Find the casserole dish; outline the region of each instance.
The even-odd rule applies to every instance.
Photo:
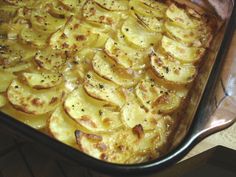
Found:
[[[183,111],[180,116],[184,116],[183,118],[184,130],[180,128],[180,129],[177,134],[175,139],[180,141],[184,136],[186,138],[185,139],[191,135],[191,132],[195,129],[193,128],[189,129],[192,131],[189,131],[188,130],[190,125],[192,125],[193,126],[197,124],[191,122],[193,121],[192,120],[196,121],[198,116],[199,112],[197,111],[196,117],[193,119],[197,106],[196,106],[200,99],[199,95],[202,95],[204,89],[209,76],[211,70],[214,72],[218,68],[215,66],[220,66],[220,62],[218,63],[216,59],[216,55],[224,35],[224,33],[218,33],[215,37],[213,43],[213,44],[206,57],[207,59],[204,64],[204,67],[201,68],[200,74],[198,77],[196,82],[198,87],[195,87],[191,92],[189,100],[188,108],[184,115]],[[98,165],[95,166],[99,167],[99,165],[105,164],[109,167],[111,167],[106,171],[111,170],[119,170],[119,168],[124,170],[125,171],[127,170],[132,172],[132,170],[138,171],[136,170],[138,169],[143,171],[145,169],[149,170],[157,168],[158,165],[156,163],[160,162],[161,164],[163,161],[163,157],[165,160],[165,156],[164,156],[157,162],[153,161],[149,161],[149,162],[136,165],[119,165],[109,164],[107,163],[94,160],[94,163]],[[205,96],[208,89],[209,85],[213,86],[215,82],[211,83],[213,81],[210,77],[210,79],[206,88],[205,94],[204,92],[202,101],[203,103],[204,101]],[[221,16],[225,20],[229,17],[228,14],[223,14],[222,12]],[[191,141],[195,140],[196,136],[188,141],[189,144],[191,144]],[[226,26],[225,26],[221,28],[225,33]],[[88,161],[87,162],[91,160],[88,156],[87,160],[83,160],[84,162]],[[83,159],[81,158],[76,159],[80,161]],[[72,155],[73,150],[71,149],[70,151]],[[197,109],[200,109],[202,103],[201,103],[199,108]],[[184,135],[188,132],[188,135],[186,136]],[[184,142],[182,145],[184,145],[183,147],[185,147]],[[175,144],[178,144],[177,140]],[[65,146],[64,146],[64,148],[69,148]],[[178,151],[178,148],[174,150]],[[215,5],[216,5],[214,1],[213,3]],[[225,3],[226,7],[227,9],[227,5]],[[230,7],[228,3],[228,8]],[[207,117],[207,113],[205,112],[205,113]],[[202,134],[198,132],[200,134],[196,134],[198,135]],[[80,154],[81,156],[85,156],[81,154]],[[79,155],[79,153],[76,155],[75,156]],[[39,135],[37,136],[41,136],[43,135]],[[221,44],[224,44],[224,40],[223,43]],[[168,157],[171,157],[171,153],[170,156]],[[217,8],[217,6],[214,7]],[[185,121],[186,118],[187,121]],[[61,147],[63,147],[62,144]],[[210,4],[213,2],[209,3]],[[214,66],[213,68],[211,67]],[[229,123],[231,122],[226,122]],[[174,152],[176,151],[171,151]]]

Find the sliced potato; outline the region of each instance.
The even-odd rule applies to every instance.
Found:
[[[48,41],[47,41],[49,37],[49,34],[41,33],[37,32],[31,28],[23,28],[20,33],[19,36],[19,37],[25,45],[26,44],[30,44],[36,47],[43,48],[41,47],[45,47]]]
[[[33,27],[36,30],[42,31],[46,33],[54,32],[61,27],[66,23],[66,19],[58,18],[56,18],[52,16],[48,13],[44,12],[41,10],[34,10],[31,15],[31,19],[30,20]]]
[[[145,109],[138,101],[139,100],[135,99],[130,102],[125,104],[121,111],[122,116],[122,120],[125,125],[130,128],[133,128],[138,125],[141,125],[144,130],[152,130],[156,128],[158,122],[161,117],[161,116],[155,113],[150,112],[150,111]]]
[[[162,54],[159,53],[157,54],[152,53],[150,57],[151,57],[151,63],[152,67],[159,78],[163,79],[169,82],[179,84],[187,84],[191,82],[192,82],[195,77],[197,72],[195,67],[191,64],[181,64],[180,62],[162,55]]]
[[[3,66],[2,68],[0,65],[0,69],[5,72],[11,73],[15,73],[23,71],[28,69],[33,66],[32,65],[32,64],[27,62],[23,62],[21,63],[20,63],[16,65],[11,67],[7,67],[7,68]]]
[[[28,114],[24,112],[20,111],[16,109],[10,104],[7,104],[0,110],[4,113],[12,117],[13,117],[29,126],[34,128],[37,129],[41,129],[41,130],[45,128],[46,126],[47,119],[50,117],[49,113],[40,115]]]
[[[210,34],[210,30],[206,25],[202,25],[196,29],[185,29],[175,25],[173,22],[168,21],[168,22],[165,23],[165,27],[167,30],[167,32],[176,38],[181,40],[182,41],[186,43],[190,43],[192,45],[197,47],[201,47],[207,45],[207,42],[211,39],[212,35]]]
[[[1,94],[0,95],[0,108],[4,107],[7,103],[7,101],[6,97]]]
[[[14,74],[10,73],[12,72],[1,71],[0,69],[0,75],[1,81],[0,88],[0,92],[5,92],[10,84],[11,84],[12,80],[15,78]]]
[[[101,76],[116,83],[117,84],[122,86],[129,87],[136,84],[138,78],[135,78],[135,76],[133,72],[129,70],[125,70],[124,68],[119,68],[121,67],[117,66],[115,62],[105,54],[102,52],[97,52],[97,53],[94,57],[92,62],[93,68],[97,74],[98,73]]]
[[[136,50],[132,48],[127,45],[115,41],[111,38],[109,38],[106,43],[105,46],[105,50],[106,54],[110,56],[112,58],[119,64],[126,68],[139,69],[141,69],[145,67],[145,57],[143,53]]]
[[[115,163],[137,163],[143,159],[148,160],[158,157],[160,152],[161,148],[167,142],[168,126],[165,119],[161,119],[158,124],[155,130],[150,131],[146,132],[141,130],[138,130],[138,126],[132,129],[121,129],[113,133],[101,134],[91,134],[85,133],[81,131],[76,131],[76,137],[79,148],[81,151],[94,157],[103,160]]]
[[[104,8],[108,10],[115,11],[123,11],[128,10],[128,1],[126,0],[114,0],[116,1],[112,0],[95,0],[96,4],[97,3]]]
[[[110,81],[104,79],[97,75],[96,73],[92,72],[88,72],[86,76],[87,76],[85,82],[84,87],[87,93],[91,96],[98,99],[107,101],[112,103],[121,107],[125,102],[124,97],[122,94],[120,86]]]
[[[93,22],[106,24],[109,25],[114,25],[118,23],[120,16],[118,13],[110,11],[108,11],[102,8],[95,2],[91,0],[89,0],[84,4],[82,14],[83,12],[83,17],[87,19],[86,20]],[[115,2],[114,0],[113,2]]]
[[[39,115],[47,113],[55,109],[61,101],[64,94],[64,91],[58,88],[45,90],[41,91],[32,89],[21,83],[17,80],[13,80],[9,87],[7,91],[7,96],[10,103],[17,109],[27,113],[32,114]]]
[[[28,5],[30,5],[34,3],[34,0],[2,0],[10,4],[18,6],[23,6],[27,4]]]
[[[65,65],[66,61],[66,57],[62,52],[58,50],[45,49],[37,52],[34,58],[34,60],[39,67],[50,71],[56,71],[60,72],[63,68]]]
[[[171,4],[167,10],[166,12],[166,16],[172,21],[173,21],[173,23],[183,28],[189,28],[187,29],[194,28],[195,28],[199,26],[199,21],[195,20],[188,15],[185,10],[178,8],[175,4]]]
[[[64,108],[58,107],[52,114],[49,119],[48,123],[48,127],[51,134],[58,140],[69,145],[73,145],[75,144],[75,140],[74,133],[77,128],[77,123],[70,119],[66,114],[63,109]]]
[[[193,47],[189,47],[184,44],[180,42],[178,42],[168,37],[164,36],[163,35],[162,42],[162,48],[169,54],[179,60],[183,62],[195,62],[199,60],[203,55],[205,53],[205,49],[203,48]]]
[[[134,10],[134,12],[140,14],[141,16],[145,16],[161,18],[164,17],[165,13],[165,11],[167,8],[168,7],[164,4],[156,1],[150,0],[131,0],[129,4],[131,8],[131,10]]]
[[[1,5],[0,3],[0,9],[1,23],[6,22],[7,22],[13,18],[15,16],[17,9],[15,6],[7,5]]]
[[[140,21],[147,27],[151,30],[155,32],[160,32],[160,34],[163,30],[163,28],[164,24],[163,21],[158,19],[155,17],[144,16],[137,13],[135,13],[135,14]]]
[[[161,37],[161,34],[159,33],[155,33],[150,31],[138,22],[135,18],[129,17],[124,23],[121,29],[122,32],[125,36],[128,41],[142,48],[146,48],[158,43]]]
[[[64,107],[68,115],[72,118],[83,127],[93,132],[107,132],[112,131],[122,126],[122,124],[120,118],[120,113],[115,106],[110,106],[108,102],[100,101],[91,97],[87,95],[82,86],[79,86],[79,88],[73,91],[67,98],[64,103]]]
[[[63,79],[61,74],[53,73],[55,74],[49,73],[28,73],[26,72],[22,74],[22,75],[24,79],[30,87],[37,89],[45,89],[57,86],[57,85],[61,84]]]
[[[87,47],[92,44],[98,39],[99,35],[91,32],[91,28],[85,22],[81,22],[81,21],[72,16],[67,22],[65,26],[53,34],[50,39],[50,44],[53,49],[70,50],[77,50],[83,47]]]
[[[18,43],[14,40],[0,40],[0,66],[2,66],[5,68],[16,66],[23,62],[28,61],[34,56],[35,52],[35,50],[30,47],[28,47],[24,45]]]

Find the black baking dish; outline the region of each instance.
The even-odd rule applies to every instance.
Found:
[[[211,10],[215,9],[215,10],[225,21],[219,32],[217,34],[206,57],[208,63],[204,65],[201,69],[208,72],[202,72],[198,79],[199,85],[192,93],[188,110],[184,116],[189,118],[187,122],[187,129],[178,131],[178,140],[175,141],[182,141],[167,154],[164,156],[155,160],[139,164],[129,165],[121,165],[109,163],[95,159],[68,146],[22,123],[7,115],[0,113],[0,118],[1,126],[6,127],[15,133],[34,141],[55,152],[65,159],[72,160],[76,165],[95,170],[104,173],[116,175],[128,174],[137,176],[138,175],[156,172],[170,165],[175,163],[180,159],[197,143],[205,137],[210,134],[223,129],[234,123],[235,119],[236,118],[226,117],[217,118],[208,116],[212,113],[210,101],[212,95],[224,60],[225,55],[229,46],[236,24],[236,12],[235,1],[228,0],[223,3],[226,7],[219,8],[223,5],[221,1],[215,0],[216,1],[210,1],[206,4],[206,8],[210,8],[211,2],[213,2],[213,6],[211,6]],[[211,124],[215,121],[220,120],[218,124]],[[196,4],[201,1],[193,0]],[[206,69],[203,67],[209,67]]]

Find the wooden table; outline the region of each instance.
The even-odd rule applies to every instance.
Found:
[[[188,153],[184,159],[187,159],[206,150],[218,145],[221,145],[236,150],[236,123],[230,127],[224,130],[219,132],[212,135],[211,135],[198,144]],[[236,80],[236,31],[232,40],[230,49],[229,49],[223,71],[221,75],[222,80],[225,81],[227,80],[227,77],[229,77],[229,72],[231,72],[229,68],[230,66],[231,68],[233,64],[235,66],[234,71],[234,79]],[[235,89],[235,94],[236,92],[236,81],[234,83],[233,81],[233,86]],[[236,98],[236,95],[234,95],[235,96]],[[236,106],[235,109],[236,111]]]

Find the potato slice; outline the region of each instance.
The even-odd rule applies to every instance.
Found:
[[[43,129],[46,127],[46,123],[50,113],[39,115],[28,114],[24,112],[18,110],[14,108],[11,104],[7,103],[0,111],[12,117],[17,119],[17,120],[22,122],[29,126],[38,130]]]
[[[155,33],[150,31],[138,22],[135,18],[129,17],[124,23],[121,29],[122,32],[125,36],[128,41],[142,48],[146,48],[158,43],[158,42],[161,38],[161,34],[159,33]]]
[[[167,32],[176,38],[179,39],[184,42],[197,47],[201,47],[207,45],[207,43],[212,37],[211,33],[210,35],[210,30],[209,28],[208,30],[206,25],[202,25],[196,29],[185,29],[175,25],[174,24],[173,22],[166,22],[165,25],[166,30],[167,28]]]
[[[122,124],[120,118],[120,113],[115,106],[110,106],[108,102],[100,101],[91,97],[87,95],[82,86],[79,86],[79,88],[73,91],[67,98],[64,103],[64,108],[69,116],[72,118],[83,127],[93,132],[107,132],[112,131],[122,126]]]
[[[19,36],[19,37],[24,44],[28,44],[32,45],[36,47],[42,48],[45,47],[48,41],[47,41],[49,37],[49,34],[41,33],[40,33],[36,31],[31,28],[23,28],[20,33]]]
[[[67,22],[65,26],[53,34],[50,39],[50,44],[53,49],[70,50],[77,50],[83,47],[89,46],[90,45],[98,39],[99,35],[91,32],[91,27],[84,22],[82,22],[74,17],[72,16]]]
[[[189,47],[184,44],[180,42],[178,42],[168,37],[164,36],[163,35],[162,42],[162,48],[169,54],[175,58],[183,62],[195,62],[199,60],[203,55],[205,51],[205,49],[203,48],[193,47]]]
[[[0,95],[0,108],[4,107],[7,103],[7,101],[6,97],[1,94]]]
[[[105,24],[109,25],[113,25],[117,24],[120,18],[120,15],[118,13],[110,11],[108,11],[102,8],[95,2],[91,0],[88,0],[84,5],[82,10],[83,16],[87,20],[92,22]],[[115,2],[114,0],[113,2]]]
[[[34,10],[31,15],[30,21],[33,27],[33,29],[38,30],[43,32],[48,33],[54,32],[64,25],[66,23],[66,19],[58,18],[56,18],[52,16],[48,13],[45,12],[41,10]]]
[[[163,21],[158,19],[155,17],[144,16],[138,13],[135,13],[135,14],[140,21],[147,27],[151,30],[155,32],[157,32],[161,33],[163,31],[163,27],[164,25]]]
[[[34,0],[2,0],[10,4],[18,6],[23,6],[27,4],[28,5],[32,5],[34,2]]]
[[[200,25],[202,25],[198,22],[200,21],[195,20],[188,15],[185,10],[178,8],[175,4],[171,4],[167,10],[166,12],[166,16],[176,25],[180,26],[180,27],[189,29],[192,28],[196,28]]]
[[[58,50],[45,49],[38,51],[35,55],[34,60],[39,67],[50,71],[55,71],[60,72],[63,68],[65,65],[66,61],[66,57],[62,52]]]
[[[97,74],[98,73],[101,76],[116,83],[117,84],[122,86],[129,87],[135,85],[137,82],[138,77],[131,71],[129,70],[125,70],[125,68],[121,68],[110,58],[105,54],[102,52],[97,52],[92,61],[93,68]]]
[[[17,80],[13,80],[9,87],[7,91],[7,96],[10,103],[17,109],[27,113],[32,114],[39,115],[47,113],[55,109],[61,101],[64,94],[64,91],[60,88],[56,88],[48,90],[45,90],[41,91],[32,89],[21,83]]]
[[[88,72],[86,76],[87,76],[84,85],[84,87],[87,93],[91,96],[95,98],[109,102],[116,105],[120,107],[125,103],[125,99],[123,95],[122,94],[120,86],[110,81],[108,81],[102,78],[95,73],[91,71],[92,72]]]
[[[8,72],[2,71],[0,69],[0,75],[1,81],[0,88],[0,92],[5,92],[10,84],[11,84],[12,80],[15,78],[14,74],[10,73],[12,72]]]
[[[115,41],[111,38],[109,38],[106,43],[105,46],[105,50],[106,54],[110,56],[112,58],[119,64],[126,68],[139,69],[143,69],[145,66],[145,56],[140,52],[122,43],[117,42]]]
[[[18,43],[14,40],[0,40],[0,66],[2,66],[5,68],[6,68],[18,65],[21,63],[28,61],[32,58],[33,58],[35,50],[31,48],[24,45]]]
[[[64,108],[58,107],[52,114],[49,119],[48,124],[48,128],[53,137],[60,141],[69,145],[74,145],[75,143],[75,138],[74,133],[77,128],[77,123],[70,119],[66,114],[63,109]]]
[[[50,73],[28,73],[26,72],[22,74],[22,75],[24,79],[30,87],[37,89],[45,89],[54,87],[62,83],[63,79],[61,74],[55,73],[54,74]]]
[[[124,106],[121,111],[121,115],[123,123],[128,127],[131,128],[135,127],[137,125],[141,125],[144,130],[152,130],[156,128],[158,122],[161,117],[161,116],[156,113],[152,113],[151,111],[147,110],[139,103],[137,99],[135,99],[130,102],[124,105]]]
[[[123,11],[128,10],[128,1],[126,0],[115,0],[117,1],[111,0],[95,0],[96,4],[97,3],[104,8],[108,10],[115,11]]]
[[[179,90],[181,91],[175,90],[169,90],[158,83],[154,81],[153,77],[148,76],[145,80],[140,81],[140,83],[136,86],[135,91],[136,94],[139,100],[146,108],[146,109],[151,110],[154,112],[161,113],[170,113],[177,109],[180,106],[181,102],[186,95],[186,94],[183,93],[187,91],[183,89]]]
[[[151,158],[156,158],[159,156],[160,150],[167,141],[168,129],[168,125],[166,122],[167,119],[162,119],[158,122],[158,126],[154,130],[150,131],[145,131],[141,130],[141,126],[138,126],[132,129],[121,129],[113,133],[103,134],[91,134],[85,133],[81,131],[76,131],[76,137],[79,148],[81,151],[96,158],[110,162],[117,163],[137,163],[143,159],[148,160]],[[140,128],[140,131],[137,129]]]
[[[164,4],[156,1],[148,0],[131,0],[129,4],[131,8],[131,10],[134,10],[134,12],[140,14],[142,16],[147,16],[152,17],[163,18],[165,15],[165,11],[167,8],[168,7]]]
[[[0,9],[1,23],[6,22],[8,22],[10,20],[15,16],[17,9],[16,7],[9,5],[1,5],[0,3]]]
[[[177,84],[187,84],[191,82],[192,82],[195,77],[197,72],[195,67],[191,64],[181,64],[180,62],[162,55],[163,54],[157,53],[159,54],[152,53],[150,57],[151,57],[151,63],[152,67],[159,78],[163,79],[169,82]]]

